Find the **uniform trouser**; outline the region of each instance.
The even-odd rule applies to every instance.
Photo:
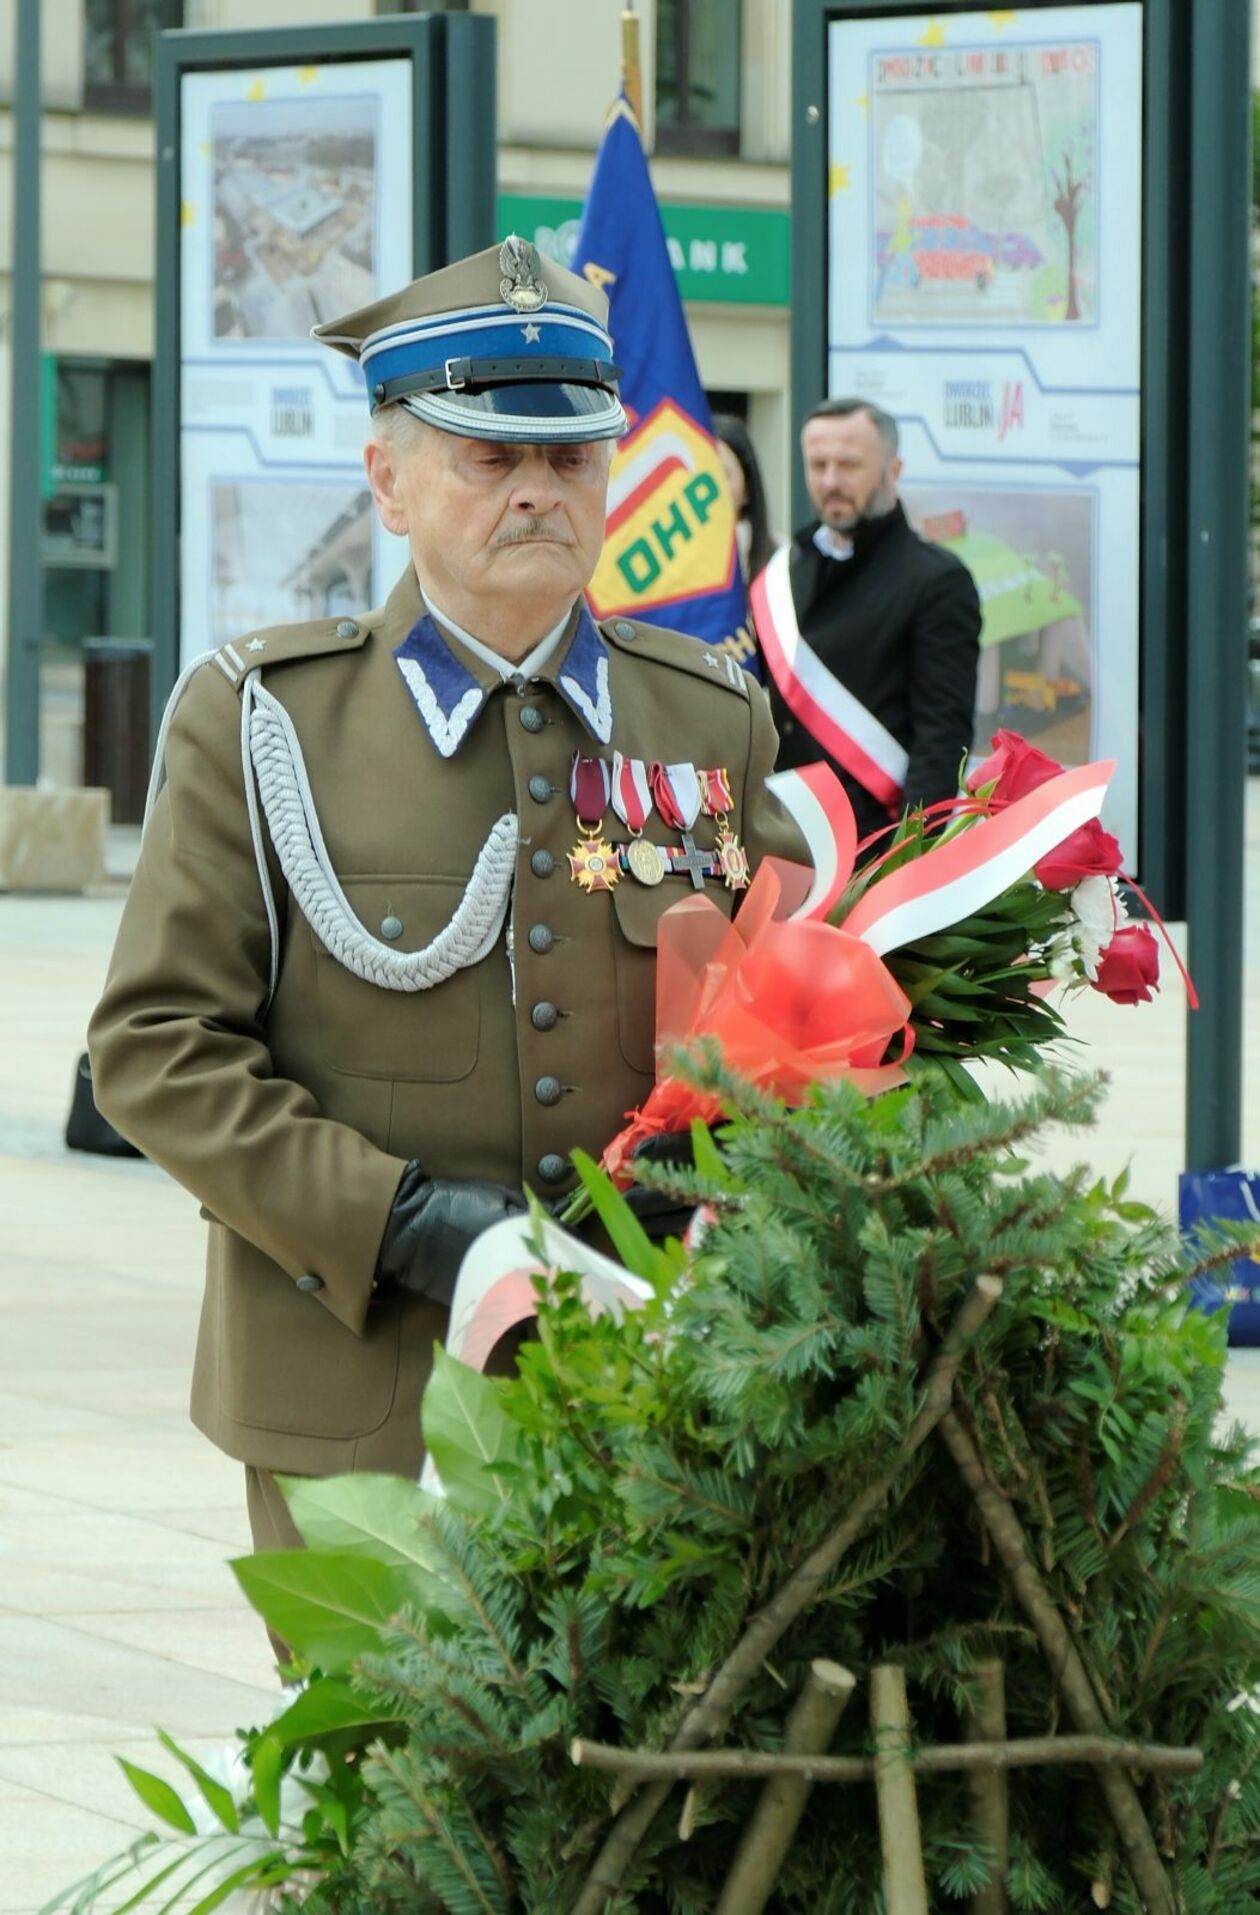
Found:
[[[247,1508],[255,1552],[303,1548],[303,1540],[295,1524],[272,1471],[247,1464],[245,1468]],[[289,1646],[269,1627],[268,1635],[279,1664],[288,1664],[292,1658]]]

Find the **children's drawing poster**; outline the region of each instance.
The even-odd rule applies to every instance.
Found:
[[[953,548],[975,575],[984,613],[975,743],[980,750],[999,724],[1019,731],[1068,764],[1105,756],[1118,760],[1106,820],[1136,859],[1140,491],[1142,7],[1134,0],[1100,4],[833,19],[828,30],[828,391],[873,399],[900,423],[906,506],[918,531]]]

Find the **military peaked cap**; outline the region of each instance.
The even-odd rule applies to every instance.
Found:
[[[395,402],[434,427],[460,436],[534,443],[579,442],[620,437],[628,425],[619,397],[604,294],[593,284],[539,254],[533,244],[513,235],[502,244],[450,265],[365,308],[312,329],[312,337],[356,360],[363,370],[372,412]]]

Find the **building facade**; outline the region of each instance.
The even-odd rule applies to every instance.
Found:
[[[154,31],[161,25],[208,31],[323,24],[410,10],[388,0],[42,0],[42,386],[45,450],[44,627],[41,657],[41,777],[60,786],[83,782],[84,641],[149,635],[150,514],[149,391],[154,339],[154,134],[151,93]],[[743,415],[762,459],[775,527],[786,528],[789,494],[789,197],[791,0],[639,0],[646,143],[701,372],[716,407]],[[621,0],[468,0],[467,10],[494,15],[498,28],[498,225],[525,233],[560,259],[568,255],[604,117],[619,82]],[[13,195],[11,101],[15,0],[0,0],[0,313],[8,317]],[[7,567],[10,373],[7,323],[0,346],[0,562]],[[0,599],[0,660],[7,656],[7,609]]]

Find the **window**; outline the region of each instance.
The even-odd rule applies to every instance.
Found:
[[[182,0],[85,0],[84,72],[85,76],[85,103],[90,107],[145,113],[150,110],[154,65],[154,42],[156,31],[182,25]]]
[[[664,152],[703,154],[731,154],[739,151],[740,59],[740,0],[657,0],[655,101],[657,150]]]

